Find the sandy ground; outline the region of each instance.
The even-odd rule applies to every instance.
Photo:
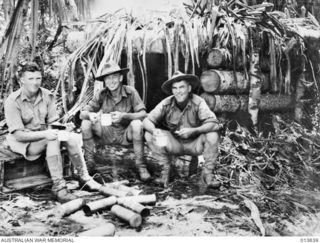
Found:
[[[240,200],[239,191],[233,188],[224,188],[217,190],[208,190],[204,192],[200,192],[197,186],[198,175],[187,178],[177,179],[171,183],[168,189],[159,188],[153,184],[142,184],[136,177],[136,172],[132,160],[134,155],[131,150],[123,148],[110,148],[107,155],[100,156],[99,160],[104,180],[114,180],[129,179],[130,185],[142,190],[144,194],[157,194],[158,200],[155,205],[146,205],[151,211],[150,216],[144,218],[141,226],[137,228],[130,227],[127,222],[120,220],[107,209],[88,217],[80,210],[66,217],[59,217],[56,213],[57,208],[60,204],[53,200],[49,188],[39,190],[33,189],[18,193],[1,194],[0,219],[0,236],[75,236],[84,231],[98,227],[106,223],[113,223],[116,228],[115,236],[260,236],[264,234],[271,236],[320,236],[320,215],[319,211],[302,210],[292,216],[284,213],[276,217],[266,210],[254,204],[250,205],[250,201]],[[69,181],[69,185],[75,194],[88,200],[93,200],[102,197],[98,194],[77,189],[77,181]],[[150,163],[148,168],[154,167]]]

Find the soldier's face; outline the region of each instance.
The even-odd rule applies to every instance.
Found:
[[[42,81],[42,77],[41,72],[38,71],[32,72],[27,71],[23,73],[20,79],[20,81],[22,86],[28,93],[33,94],[37,93],[41,86]]]
[[[173,83],[172,86],[172,92],[174,96],[178,103],[183,102],[188,99],[189,95],[189,94],[191,91],[191,86],[186,81],[182,80],[183,81]]]
[[[115,74],[109,75],[104,78],[104,81],[106,86],[110,91],[114,91],[118,89],[123,78],[122,75],[117,73],[118,74]]]

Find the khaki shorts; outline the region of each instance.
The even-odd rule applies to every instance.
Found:
[[[156,142],[152,140],[151,149],[154,151],[161,154],[180,155],[190,155],[195,156],[202,155],[204,148],[205,135],[203,134],[202,134],[197,137],[190,139],[187,140],[179,139],[173,136],[169,131],[163,130],[162,129],[162,133],[166,141],[165,143],[166,143],[165,149],[162,147],[158,146]]]
[[[115,144],[122,145],[127,145],[132,144],[132,141],[129,141],[128,138],[128,133],[129,127],[122,129],[124,128],[117,128],[113,126],[101,126],[102,134],[99,142],[105,145]]]
[[[38,143],[36,142],[20,142],[16,140],[12,134],[8,134],[6,138],[7,142],[8,145],[13,152],[23,155],[26,160],[32,161],[38,159],[41,155],[42,154],[36,155],[27,155],[27,150],[30,144],[33,143]]]

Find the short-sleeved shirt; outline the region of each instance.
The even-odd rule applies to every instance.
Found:
[[[8,127],[10,133],[20,130],[38,131],[45,126],[59,119],[59,116],[56,107],[54,96],[48,89],[40,88],[37,96],[34,102],[30,101],[27,96],[23,93],[21,87],[20,89],[10,94],[5,102],[5,116]]]
[[[198,95],[192,94],[184,110],[180,110],[177,105],[176,101],[173,95],[166,98],[159,103],[148,115],[148,119],[154,123],[155,125],[159,125],[173,133],[178,130],[183,128],[187,128],[198,127],[205,123],[209,122],[213,122],[218,123],[216,116],[210,109],[204,100],[200,97]]]
[[[138,112],[142,110],[146,110],[145,106],[140,97],[136,89],[130,86],[122,85],[121,88],[121,98],[118,102],[114,102],[111,92],[106,88],[97,93],[89,103],[88,105],[83,108],[83,110],[91,112],[97,112],[101,110],[103,114],[104,113],[108,113],[116,111],[128,113]],[[123,121],[119,124],[113,124],[112,126],[123,128],[129,125],[130,121]]]

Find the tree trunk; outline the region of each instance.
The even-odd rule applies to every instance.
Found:
[[[305,58],[302,58],[302,71],[297,82],[295,98],[295,120],[300,123],[303,115],[303,103],[302,105],[301,99],[304,94],[305,88],[303,84],[303,81],[304,83],[306,77]]]
[[[251,118],[253,125],[257,132],[259,106],[261,95],[261,80],[260,75],[261,75],[259,63],[259,51],[261,46],[257,43],[253,43],[255,39],[251,39],[251,46],[250,67],[250,89],[249,94],[248,111],[251,116]],[[258,33],[254,33],[253,29],[250,30],[251,33],[256,35]]]
[[[249,97],[246,95],[238,95],[240,96],[232,95],[215,95],[207,93],[204,93],[200,95],[206,102],[211,110],[217,113],[232,112],[243,111],[247,111],[249,106]],[[261,95],[261,98],[258,109],[262,111],[281,111],[293,108],[293,101],[292,97],[288,95],[269,94]]]
[[[249,93],[250,86],[249,82],[246,78],[244,73],[240,72],[236,72],[237,82],[235,80],[233,71],[225,70],[216,70],[212,69],[203,72],[200,78],[202,87],[205,92],[219,94],[245,93]],[[262,91],[268,91],[270,86],[269,82],[269,78],[267,74],[261,74]]]

